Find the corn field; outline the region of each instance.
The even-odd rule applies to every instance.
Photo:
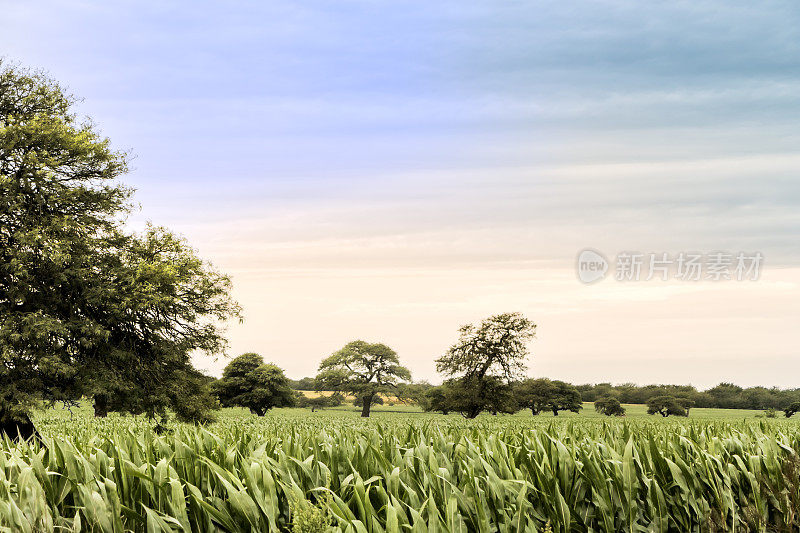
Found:
[[[565,420],[547,422],[509,417],[489,417],[475,421],[436,416],[403,416],[366,420],[330,415],[302,416],[272,412],[266,417],[228,417],[206,428],[178,425],[166,434],[155,435],[144,419],[40,416],[41,442],[0,443],[0,527],[6,531],[347,531],[356,532],[435,531],[439,532],[504,531],[630,531],[797,531],[800,526],[800,429],[783,421],[716,422]]]

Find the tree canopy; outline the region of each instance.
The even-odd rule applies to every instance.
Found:
[[[74,400],[85,394],[100,394],[142,385],[146,388],[171,387],[177,378],[192,376],[190,356],[193,350],[220,352],[225,345],[220,322],[239,315],[239,309],[229,296],[230,281],[200,260],[184,242],[163,229],[149,228],[142,236],[124,233],[122,223],[130,208],[131,190],[117,181],[127,170],[127,154],[113,150],[89,120],[79,121],[73,110],[76,100],[46,75],[0,63],[0,350],[4,363],[0,368],[0,420],[25,421],[31,408],[41,400]],[[152,394],[159,402],[150,401],[145,410],[152,414],[178,405],[164,394]]]
[[[612,396],[606,396],[595,401],[594,406],[597,412],[607,416],[625,416],[625,409],[621,404],[618,399]]]
[[[515,385],[515,397],[521,407],[530,409],[534,415],[538,415],[541,411],[550,410],[556,417],[560,411],[578,412],[582,407],[581,395],[575,387],[562,381],[553,381],[543,378],[537,379],[528,379]]]
[[[233,359],[224,369],[222,378],[214,384],[214,389],[223,407],[241,406],[249,409],[252,413],[262,416],[271,408],[292,406],[295,402],[295,394],[288,379],[284,374],[283,370],[273,364],[264,363],[263,357],[255,353],[245,353]]]
[[[679,416],[688,416],[688,412],[677,398],[670,396],[660,396],[649,399],[647,403],[647,410],[648,414],[659,414],[664,417],[672,415]]]
[[[338,391],[354,395],[362,400],[362,417],[368,417],[374,396],[383,392],[392,392],[400,382],[411,380],[410,370],[400,364],[396,352],[384,344],[367,342],[358,340],[349,343],[320,363],[316,380],[318,388]]]

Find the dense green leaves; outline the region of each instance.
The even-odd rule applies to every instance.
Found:
[[[400,363],[396,352],[386,345],[379,343],[368,343],[360,339],[349,343],[320,363],[316,384],[320,390],[333,390],[351,394],[361,400],[363,417],[368,417],[375,398],[379,393],[395,391],[399,383],[411,380],[410,371]]]
[[[607,416],[625,416],[625,409],[621,404],[618,399],[610,396],[606,396],[595,401],[594,406],[596,411]]]
[[[129,210],[130,191],[116,180],[128,170],[125,154],[112,150],[90,121],[79,122],[71,110],[76,100],[46,76],[0,63],[0,364],[0,420],[23,420],[39,399],[74,400],[83,395],[100,395],[100,414],[106,409],[164,415],[168,407],[184,415],[201,418],[210,397],[189,362],[192,351],[220,353],[225,345],[221,322],[239,315],[239,308],[230,296],[230,280],[199,259],[186,242],[163,228],[149,227],[141,236],[125,233],[122,223]],[[188,392],[178,397],[176,389]]]
[[[253,413],[262,416],[271,408],[290,406],[295,403],[295,396],[288,379],[284,374],[283,370],[272,364],[265,364],[262,357],[255,353],[246,353],[235,358],[227,365],[223,372],[223,377],[214,384],[214,389],[223,406],[239,406],[247,408]]]
[[[550,411],[557,416],[560,411],[567,411],[578,412],[582,407],[582,400],[580,394],[575,387],[562,381],[541,378],[539,379],[528,379],[516,384],[514,388],[515,396],[520,408],[530,409],[535,416],[544,411]]]

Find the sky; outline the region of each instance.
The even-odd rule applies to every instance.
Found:
[[[690,383],[704,389],[724,380],[746,385],[800,387],[800,69],[800,10],[795,2],[485,1],[106,2],[90,0],[23,2],[0,0],[0,57],[48,72],[82,99],[78,112],[91,118],[116,147],[133,154],[132,171],[123,180],[136,189],[139,207],[128,222],[134,230],[149,220],[184,235],[201,255],[231,277],[246,320],[229,326],[230,355],[254,350],[295,378],[314,374],[320,360],[355,338],[389,344],[417,378],[439,383],[434,361],[457,339],[457,327],[501,312],[520,311],[537,324],[528,374],[575,382]],[[621,252],[664,253],[760,252],[765,259],[757,281],[616,281],[613,260]],[[585,285],[576,276],[576,256],[585,248],[597,249],[613,263],[605,280]],[[219,376],[226,358],[197,355],[197,366]]]

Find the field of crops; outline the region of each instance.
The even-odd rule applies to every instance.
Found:
[[[310,531],[539,531],[797,531],[800,500],[800,428],[791,420],[611,420],[583,418],[482,417],[474,421],[435,415],[384,414],[364,421],[347,412],[275,411],[260,419],[232,410],[206,429],[179,425],[166,434],[154,435],[147,420],[115,417],[97,421],[83,411],[50,410],[37,416],[44,443],[4,444],[0,460],[0,526],[9,531],[89,530],[94,531],[262,531],[273,530]]]

